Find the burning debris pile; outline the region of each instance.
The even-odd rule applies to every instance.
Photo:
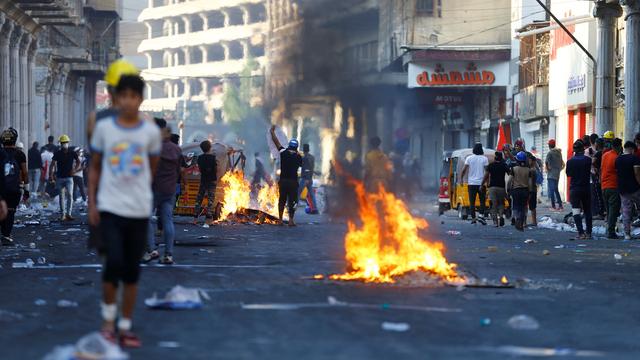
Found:
[[[367,193],[362,182],[351,180],[355,187],[359,209],[360,226],[350,221],[345,239],[346,259],[349,265],[348,271],[343,274],[330,275],[331,280],[354,280],[381,283],[393,283],[407,276],[412,277],[419,271],[432,278],[451,284],[463,284],[466,280],[464,276],[459,275],[455,264],[449,263],[443,255],[444,247],[443,243],[434,243],[421,237],[420,232],[428,227],[426,220],[413,217],[402,200],[397,198],[381,186],[377,193]]]
[[[278,212],[277,208],[279,193],[277,185],[267,185],[261,188],[255,200],[251,200],[251,185],[249,181],[244,178],[244,174],[240,171],[232,171],[227,173],[220,179],[223,198],[220,202],[221,206],[219,221],[251,222],[261,224],[265,223],[270,224],[276,223]]]

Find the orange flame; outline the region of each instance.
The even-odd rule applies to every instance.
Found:
[[[259,209],[270,215],[278,217],[278,210],[279,190],[277,184],[273,184],[271,185],[267,185],[261,188],[258,194],[257,199]]]
[[[222,202],[222,207],[220,219],[222,221],[226,220],[230,215],[235,213],[241,209],[248,209],[250,204],[250,185],[244,178],[243,172],[239,171],[235,172],[231,171],[225,174],[221,179],[221,184],[224,193]]]
[[[331,275],[330,278],[336,280],[360,280],[366,282],[394,283],[396,277],[415,271],[423,271],[437,276],[449,282],[460,282],[464,279],[458,275],[455,264],[448,263],[442,252],[446,249],[442,243],[435,243],[421,238],[419,231],[428,228],[426,220],[412,216],[403,202],[380,186],[377,193],[366,193],[362,182],[350,180],[355,186],[359,207],[359,216],[362,223],[360,227],[349,221],[345,242],[346,259],[349,264],[349,270],[346,274]]]

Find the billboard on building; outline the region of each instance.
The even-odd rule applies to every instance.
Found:
[[[509,83],[509,61],[504,61],[431,61],[427,62],[413,62],[409,63],[408,72],[408,88],[431,87],[467,87],[490,86],[507,86]]]

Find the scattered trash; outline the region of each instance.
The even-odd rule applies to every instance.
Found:
[[[621,260],[622,259],[622,255],[620,254],[616,254],[618,253],[614,254],[614,258],[617,260]]]
[[[489,318],[482,318],[480,321],[480,325],[483,326],[487,326],[491,325],[491,319]]]
[[[501,346],[496,348],[491,347],[481,348],[481,350],[501,353],[507,355],[519,356],[542,357],[568,356],[581,357],[600,357],[606,355],[603,353],[598,351],[582,350],[578,350],[567,348],[539,348],[515,346]]]
[[[29,248],[34,249],[36,248],[36,244],[32,242],[32,243],[29,244]]]
[[[40,225],[40,221],[31,220],[29,221],[25,221],[24,224],[27,225]]]
[[[21,320],[24,318],[21,314],[14,312],[0,309],[0,322],[12,322],[14,321]]]
[[[37,264],[40,265],[45,265],[46,263],[46,258],[44,257],[39,257],[37,260]]]
[[[154,293],[153,297],[145,300],[145,304],[149,307],[153,309],[179,310],[186,309],[194,309],[202,307],[202,298],[208,300],[210,299],[207,293],[200,289],[196,288],[187,288],[177,285],[166,294],[164,298],[157,298],[157,295]]]
[[[447,231],[447,234],[453,236],[457,236],[461,235],[461,232],[456,230],[451,230]]]
[[[161,341],[159,342],[158,343],[158,347],[165,348],[179,348],[180,346],[181,345],[177,342],[173,341]]]
[[[498,249],[497,246],[488,246],[487,248],[488,252],[497,252]]]
[[[62,308],[71,308],[78,307],[78,303],[73,301],[62,299],[57,302],[57,307]]]
[[[550,251],[548,250],[543,250],[543,255],[548,256],[546,255],[550,255]]]
[[[79,232],[83,230],[79,228],[70,228],[66,229],[54,230],[57,232]],[[64,235],[66,234],[61,234]]]
[[[201,227],[207,229],[211,227],[207,224],[205,224]]]
[[[35,305],[38,306],[43,306],[47,304],[47,301],[43,299],[36,299],[34,302]]]
[[[537,241],[533,239],[527,239],[523,242],[526,244],[533,244],[537,243]]]
[[[252,304],[241,304],[241,308],[247,310],[298,310],[306,308],[327,308],[336,307],[359,308],[367,309],[390,310],[407,310],[431,312],[462,312],[462,309],[456,308],[427,307],[423,306],[400,305],[384,304],[376,304],[350,303],[341,301],[332,296],[328,296],[327,302],[319,303],[274,303]]]
[[[107,340],[98,332],[93,332],[79,339],[75,345],[57,346],[52,352],[45,356],[43,360],[58,360],[81,359],[104,360],[126,360],[130,358],[127,353],[123,352],[119,346]]]
[[[507,323],[511,328],[518,330],[535,330],[539,329],[539,324],[537,320],[532,317],[525,315],[517,315],[510,318]]]
[[[565,248],[565,245],[558,245],[553,247],[556,249],[561,249]]]
[[[407,332],[410,328],[410,324],[406,323],[382,322],[384,323],[381,324],[381,328],[386,331],[403,332]]]

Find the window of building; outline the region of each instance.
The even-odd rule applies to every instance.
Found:
[[[416,12],[420,15],[425,16],[438,17],[442,17],[442,0],[416,0]]]

